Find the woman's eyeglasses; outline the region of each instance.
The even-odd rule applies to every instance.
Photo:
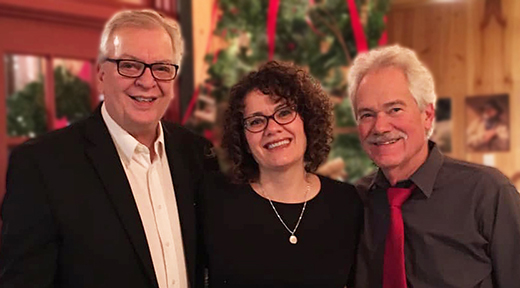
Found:
[[[272,119],[280,125],[286,125],[290,123],[295,120],[297,114],[296,110],[294,106],[284,106],[284,107],[277,109],[273,114],[268,116],[264,115],[255,115],[245,118],[243,122],[244,124],[244,128],[252,133],[256,133],[264,131],[267,126],[270,119]]]

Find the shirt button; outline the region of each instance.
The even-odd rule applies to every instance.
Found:
[[[167,246],[165,247],[170,247],[170,243],[168,242],[167,241],[165,245]]]
[[[172,280],[171,285],[175,285],[176,281],[174,280]]]
[[[158,205],[158,209],[161,210],[162,209],[162,205]]]

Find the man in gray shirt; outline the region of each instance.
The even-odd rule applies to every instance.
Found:
[[[348,78],[349,95],[357,122],[360,140],[364,150],[379,168],[377,172],[361,180],[357,188],[365,203],[365,223],[359,249],[355,287],[418,288],[478,287],[482,288],[495,287],[505,288],[520,287],[520,195],[507,178],[496,169],[452,159],[442,154],[435,143],[428,140],[433,128],[436,97],[431,73],[419,61],[413,51],[397,46],[390,46],[359,55],[355,61]],[[409,191],[410,195],[401,207],[391,206],[394,191]]]

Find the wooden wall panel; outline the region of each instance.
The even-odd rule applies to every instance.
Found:
[[[516,182],[517,188],[520,187],[520,51],[520,26],[520,1],[511,1],[513,5],[508,7],[509,12],[508,15],[513,20],[509,22],[510,28],[508,37],[511,37],[511,43],[512,47],[511,52],[511,59],[512,81],[513,88],[510,96],[510,100],[513,113],[511,113],[511,121],[516,124],[511,132],[513,137],[511,143],[515,153],[513,158],[511,160],[514,164],[516,169],[515,169],[518,181]]]
[[[452,101],[452,115],[453,127],[451,156],[477,163],[483,163],[483,153],[470,153],[465,147],[466,113],[465,98],[470,96],[508,93],[510,97],[510,151],[493,153],[496,165],[503,173],[510,177],[520,171],[520,112],[520,53],[513,51],[520,51],[520,0],[501,0],[503,15],[507,22],[505,26],[500,25],[494,15],[485,27],[481,26],[485,13],[485,0],[469,0],[453,2],[439,2],[423,0],[407,1],[394,2],[390,13],[388,30],[390,43],[397,43],[415,50],[420,58],[428,67],[434,76],[439,97],[450,97]]]
[[[463,115],[464,103],[463,99],[466,92],[466,73],[467,59],[465,42],[467,13],[465,4],[449,5],[445,4],[427,4],[415,6],[408,6],[392,10],[389,16],[389,35],[391,43],[397,43],[415,50],[420,58],[431,71],[435,79],[436,89],[439,99],[448,97],[452,99],[453,119],[454,130],[463,130],[464,120]],[[464,147],[463,138],[452,138],[452,155],[462,155]]]

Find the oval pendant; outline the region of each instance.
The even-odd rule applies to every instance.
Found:
[[[297,238],[295,235],[291,235],[289,238],[289,242],[292,244],[297,244],[298,239]]]

